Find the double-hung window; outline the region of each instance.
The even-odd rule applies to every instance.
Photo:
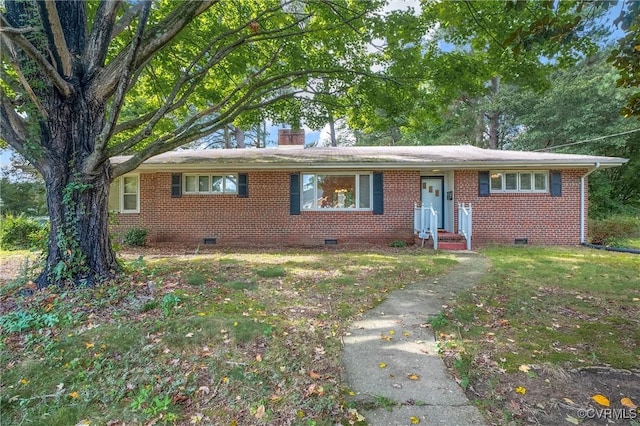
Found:
[[[139,175],[126,175],[114,179],[110,186],[109,199],[109,210],[124,213],[139,213]]]
[[[372,179],[370,173],[336,173],[318,174],[302,173],[302,188],[301,192],[302,210],[321,210],[325,209],[342,210],[372,210]]]
[[[238,194],[238,175],[219,175],[189,174],[184,176],[184,183],[183,194]]]
[[[492,193],[507,192],[549,192],[549,180],[547,171],[528,171],[524,172],[508,171],[491,171],[490,176],[490,189]]]

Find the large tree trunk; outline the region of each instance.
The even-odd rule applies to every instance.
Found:
[[[85,286],[113,277],[119,269],[109,238],[108,200],[111,177],[111,169],[108,159],[92,170],[85,171],[85,162],[94,149],[96,140],[104,125],[105,107],[82,92],[77,93],[72,99],[64,98],[54,92],[45,100],[49,114],[42,126],[42,145],[47,152],[35,165],[43,176],[47,192],[47,200],[51,224],[46,265],[36,282],[40,288],[51,284]]]
[[[59,285],[90,286],[113,277],[120,270],[110,243],[108,209],[109,174],[108,163],[104,166],[102,172],[94,177],[82,176],[74,173],[61,161],[50,167],[44,176],[47,193],[47,199],[51,222],[51,226],[46,263],[45,267],[36,281],[39,288],[52,284]]]

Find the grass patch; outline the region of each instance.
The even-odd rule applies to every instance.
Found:
[[[270,267],[258,269],[257,268],[256,273],[260,278],[272,278],[283,277],[286,273],[285,267],[280,266],[274,266]]]
[[[446,271],[454,262],[440,254],[425,256],[423,251],[378,248],[376,252],[335,250],[319,251],[240,251],[205,255],[131,260],[126,266],[127,276],[113,283],[81,291],[40,291],[30,297],[7,293],[6,324],[17,330],[0,329],[0,367],[2,371],[0,406],[3,422],[57,425],[79,424],[82,420],[92,424],[193,424],[332,424],[348,422],[354,413],[348,411],[340,381],[341,336],[351,320],[384,299],[389,291]],[[17,332],[20,319],[28,325]]]
[[[640,272],[640,258],[636,255],[578,248],[494,247],[482,251],[492,262],[492,267],[479,286],[461,295],[432,323],[439,333],[439,346],[448,364],[462,383],[471,384],[477,389],[485,389],[486,397],[479,405],[493,414],[492,421],[505,422],[505,418],[496,420],[496,413],[503,412],[518,417],[518,404],[508,406],[509,400],[517,396],[512,389],[506,391],[508,396],[493,394],[489,382],[496,377],[503,385],[511,380],[534,387],[537,374],[527,369],[532,366],[564,371],[594,365],[617,369],[635,369],[640,365],[640,290],[637,283]]]

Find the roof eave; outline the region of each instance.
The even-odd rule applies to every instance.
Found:
[[[328,170],[418,170],[427,168],[444,170],[469,169],[485,170],[498,168],[503,169],[510,169],[571,168],[592,168],[599,164],[598,168],[609,168],[623,166],[628,160],[613,158],[609,158],[598,161],[575,161],[571,162],[550,160],[533,162],[525,160],[512,161],[487,161],[449,162],[438,161],[430,162],[308,162],[266,163],[235,162],[221,163],[214,160],[209,163],[202,162],[194,163],[181,163],[173,162],[160,164],[156,163],[144,163],[136,169],[141,172],[225,170],[242,171],[265,171]]]

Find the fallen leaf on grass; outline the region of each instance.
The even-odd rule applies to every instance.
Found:
[[[265,413],[265,409],[264,405],[260,405],[257,409],[255,415],[254,415],[257,419],[261,419],[264,415]]]
[[[620,399],[620,401],[622,405],[626,407],[634,410],[638,408],[639,407],[635,404],[633,402],[630,398],[626,397]]]
[[[310,378],[314,379],[318,379],[321,378],[321,375],[314,371],[310,371],[309,374]]]
[[[262,355],[258,353],[255,357],[256,361],[261,362],[262,360]]]
[[[580,422],[579,419],[576,418],[568,415],[565,419],[566,421],[575,425],[579,425]]]
[[[74,399],[77,399],[79,397],[79,393],[76,391],[72,391],[74,392],[69,393],[69,396]]]
[[[610,406],[610,402],[608,398],[601,394],[597,394],[591,397],[597,403],[605,407],[609,407]]]
[[[520,365],[519,370],[519,371],[524,372],[526,373],[530,371],[531,367],[528,365]]]
[[[85,345],[86,349],[92,348],[94,347],[94,343],[89,342],[85,342]]]
[[[525,395],[526,393],[526,388],[522,387],[523,386],[519,386],[515,388],[515,392],[521,394],[521,395]]]

